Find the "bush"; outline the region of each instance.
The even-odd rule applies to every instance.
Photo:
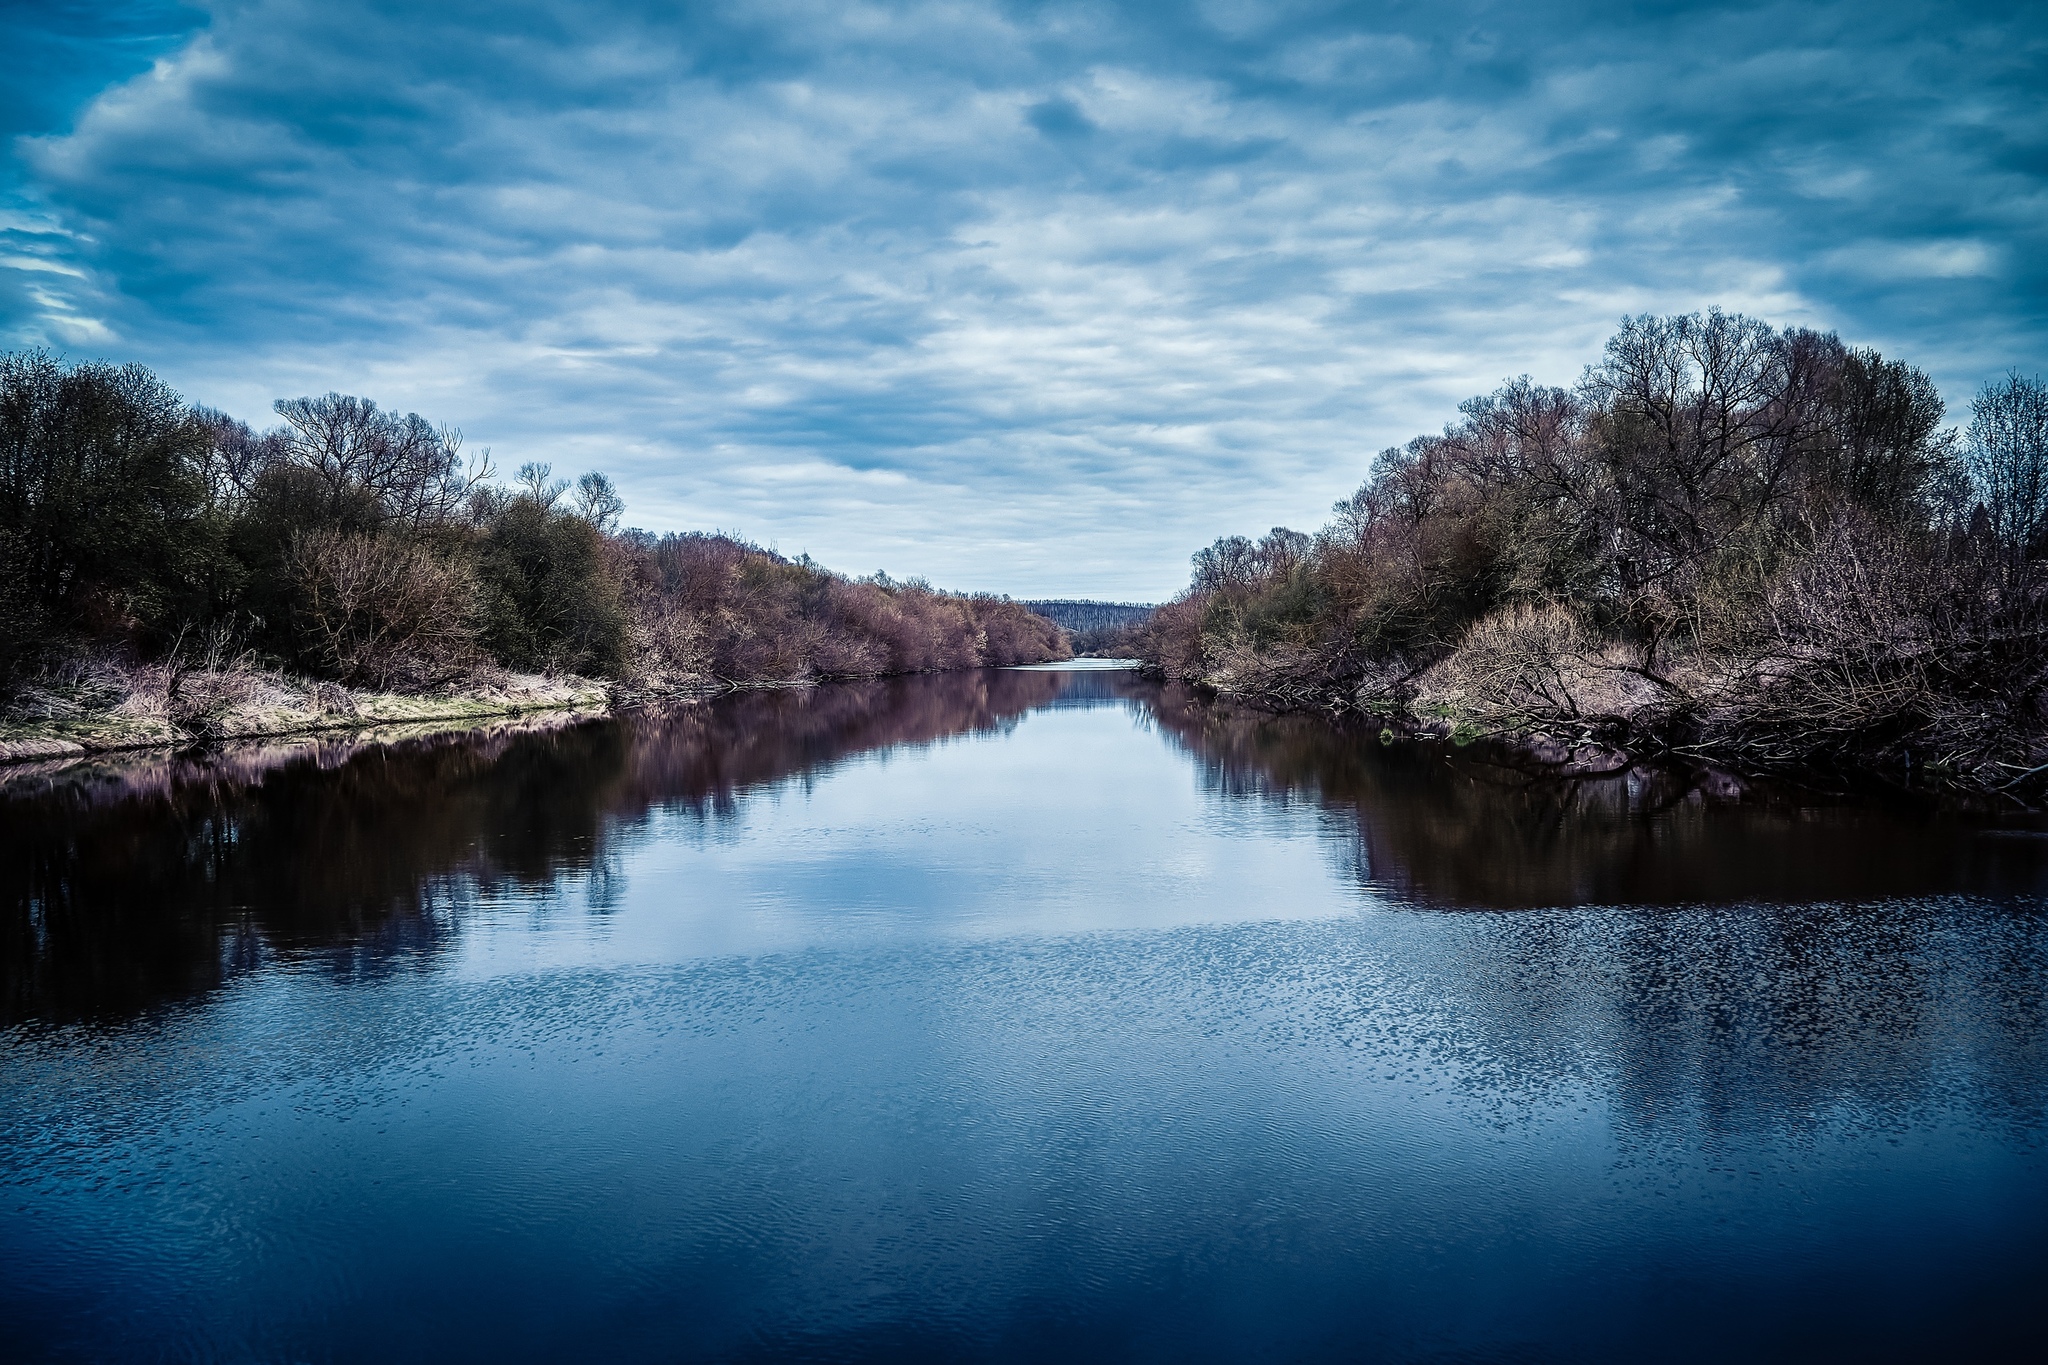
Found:
[[[1609,642],[1601,640],[1570,607],[1556,603],[1520,603],[1502,609],[1474,624],[1452,654],[1420,678],[1416,701],[1425,708],[1456,713],[1488,728],[1507,730],[1559,725],[1608,732],[1621,727],[1667,723],[1684,707],[1682,690],[1667,680],[1654,680]]]
[[[465,568],[399,536],[319,529],[296,534],[288,552],[287,569],[294,592],[294,625],[303,653],[321,672],[343,682],[383,690],[418,691],[447,685],[466,677],[482,660],[477,644],[478,589],[474,578]]]
[[[661,537],[629,535],[620,543],[630,557],[636,669],[653,677],[692,674],[731,681],[780,681],[866,677],[941,669],[1031,662],[1070,657],[1064,637],[1055,625],[1009,599],[940,593],[921,583],[898,584],[883,576],[855,581],[829,573],[805,558],[791,560],[726,537],[692,534]]]
[[[1066,657],[1071,653],[1068,641],[1055,624],[1022,604],[1006,598],[978,595],[965,600],[979,631],[978,656],[981,663],[995,667],[1040,662]]]
[[[513,668],[618,676],[624,665],[627,648],[627,620],[621,573],[601,532],[590,521],[529,493],[503,500],[490,515],[477,553],[477,569],[484,593],[485,640],[493,654]]]

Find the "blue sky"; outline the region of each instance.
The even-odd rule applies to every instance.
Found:
[[[2048,7],[2037,5],[1142,4],[576,3],[9,3],[0,6],[0,328],[6,342],[151,364],[192,399],[262,423],[273,398],[338,388],[459,426],[507,470],[530,458],[616,476],[635,524],[655,529],[724,528],[859,574],[881,568],[962,589],[1158,600],[1185,584],[1188,553],[1222,533],[1318,525],[1382,447],[1443,424],[1459,399],[1519,373],[1570,383],[1623,314],[1717,306],[1838,332],[1928,368],[1958,411],[1979,383],[2011,366],[2048,371]]]

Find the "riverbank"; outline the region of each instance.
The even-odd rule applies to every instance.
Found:
[[[409,740],[488,729],[528,720],[571,723],[649,704],[699,701],[734,692],[809,688],[831,678],[732,680],[701,676],[665,679],[661,686],[631,685],[568,674],[499,673],[430,695],[364,691],[274,672],[237,668],[175,672],[162,667],[128,667],[100,661],[24,690],[0,720],[0,771],[12,775],[26,765],[217,743],[343,736],[355,741]]]
[[[1151,676],[1181,683],[1219,704],[1275,715],[1317,715],[1378,740],[1383,746],[1437,745],[1538,780],[1579,781],[1651,776],[1717,800],[1737,800],[1766,791],[1836,801],[1896,803],[1988,815],[2035,816],[2046,810],[2039,767],[2005,762],[1910,761],[1903,745],[1875,755],[1846,748],[1827,759],[1805,756],[1778,762],[1756,761],[1742,749],[1716,746],[1712,727],[1701,723],[1700,711],[1677,707],[1668,695],[1622,683],[1627,698],[1608,692],[1609,708],[1542,714],[1524,692],[1510,705],[1452,684],[1470,678],[1455,657],[1400,686],[1306,681],[1298,677],[1259,678],[1237,669],[1175,679],[1151,661],[1140,665]]]
[[[1861,790],[1887,787],[2041,810],[2048,793],[2048,500],[2011,491],[2048,487],[2048,388],[2013,371],[1977,393],[1966,430],[1951,426],[1935,384],[1919,369],[1823,334],[1715,313],[1627,319],[1572,390],[1540,387],[1524,377],[1460,404],[1457,421],[1376,456],[1357,490],[1314,535],[1279,526],[1260,537],[1224,536],[1194,555],[1190,588],[1146,618],[1136,645],[1169,676],[1280,708],[1362,711],[1538,744],[1564,736],[1639,756],[1714,763],[1735,772]]]
[[[104,663],[80,667],[22,692],[0,723],[0,765],[233,740],[269,739],[333,731],[367,731],[401,726],[409,734],[457,731],[483,723],[534,714],[607,714],[614,698],[604,682],[574,675],[498,674],[435,694],[415,695],[350,689],[334,684],[252,669],[173,670],[161,667],[128,668]]]

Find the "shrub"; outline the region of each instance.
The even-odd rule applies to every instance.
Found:
[[[476,624],[479,590],[468,569],[400,536],[320,529],[298,533],[291,543],[286,564],[294,592],[294,625],[304,656],[322,671],[346,683],[379,689],[422,690],[460,681],[481,662]]]
[[[477,571],[484,592],[485,641],[497,657],[512,667],[618,676],[627,653],[627,621],[621,569],[601,532],[589,520],[530,493],[504,499],[490,514],[477,553]]]
[[[1022,604],[1009,599],[989,596],[975,596],[965,600],[979,631],[979,661],[992,667],[1040,662],[1071,656],[1069,642],[1056,625]]]
[[[921,583],[897,583],[881,575],[857,581],[829,573],[804,557],[793,561],[728,537],[699,534],[654,537],[631,532],[619,542],[629,561],[638,669],[657,674],[694,672],[729,681],[868,677],[940,669],[1041,661],[1069,656],[1064,636],[1052,623],[1009,599],[941,593]]]

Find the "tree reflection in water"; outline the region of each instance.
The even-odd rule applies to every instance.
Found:
[[[979,671],[738,694],[710,704],[634,710],[617,720],[375,745],[329,739],[80,767],[48,775],[20,774],[0,798],[0,907],[7,919],[0,978],[8,1020],[118,1015],[213,987],[278,952],[344,977],[414,969],[432,963],[474,898],[509,888],[543,889],[565,876],[592,876],[600,905],[610,842],[661,807],[715,820],[732,815],[738,793],[801,773],[819,773],[858,753],[999,729],[1059,695],[1067,674],[1018,670]]]
[[[733,819],[742,794],[876,751],[1006,728],[1037,708],[1120,706],[1189,755],[1213,799],[1317,807],[1332,846],[1368,895],[1449,907],[1844,901],[1954,893],[2031,894],[2043,889],[2048,840],[1947,819],[1875,809],[1803,807],[1786,799],[1723,804],[1664,777],[1543,783],[1436,744],[1380,745],[1369,731],[1224,707],[1118,672],[987,670],[731,696],[710,704],[648,709],[616,720],[373,746],[328,739],[14,775],[0,798],[0,909],[7,917],[0,980],[8,1020],[117,1016],[210,988],[276,955],[345,978],[422,969],[444,952],[477,897],[585,878],[592,904],[602,910],[620,843],[660,810],[715,824]],[[1075,869],[1115,895],[1116,869]]]
[[[1632,1152],[1705,1142],[1725,1155],[1769,1131],[1819,1130],[1848,1121],[1903,1130],[1957,1104],[2016,1133],[2037,1133],[2048,1110],[2039,1046],[2048,1033],[2048,842],[2033,829],[1866,805],[1816,804],[1789,791],[1716,801],[1670,771],[1580,783],[1544,780],[1437,743],[1381,744],[1368,732],[1334,743],[1328,723],[1223,707],[1167,691],[1152,703],[1160,725],[1198,760],[1209,787],[1230,797],[1319,802],[1346,866],[1366,886],[1427,907],[1524,910],[1449,923],[1383,925],[1379,941],[1399,967],[1377,978],[1393,998],[1361,998],[1358,965],[1332,963],[1313,1014],[1348,1047],[1411,1055],[1464,1091],[1505,1109],[1597,1090],[1610,1098],[1616,1141]],[[1412,1038],[1386,1037],[1388,1019],[1415,1021]]]
[[[1208,703],[1176,687],[1147,698],[1160,727],[1196,759],[1210,788],[1226,796],[1315,801],[1330,813],[1332,833],[1348,850],[1348,863],[1360,882],[1402,899],[1450,907],[1518,908],[1582,904],[1659,905],[1747,901],[1804,902],[1967,892],[1988,895],[2036,894],[2048,889],[2048,835],[2036,828],[1994,827],[1985,820],[1830,800],[1788,789],[1755,791],[1740,800],[1712,796],[1684,772],[1643,770],[1609,778],[1559,780],[1441,742],[1406,740],[1382,745],[1368,726],[1336,728],[1317,716],[1273,714]]]

